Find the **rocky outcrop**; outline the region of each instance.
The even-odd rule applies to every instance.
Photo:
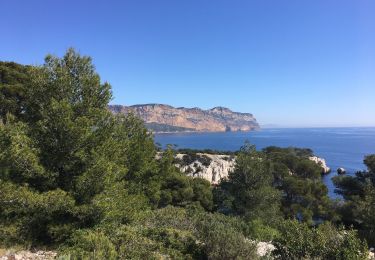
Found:
[[[199,108],[185,108],[181,107],[177,108],[168,105],[156,104],[147,104],[143,105],[126,106],[118,105],[110,105],[109,108],[113,113],[122,113],[126,114],[132,112],[141,118],[152,131],[157,132],[180,132],[187,131],[210,132],[239,131],[249,131],[259,129],[259,125],[253,115],[249,113],[244,113],[234,112],[227,108],[221,107],[217,107],[207,110],[203,110]]]
[[[194,160],[185,160],[184,156],[188,155],[180,153],[176,155],[176,166],[184,173],[189,176],[195,177],[199,177],[207,180],[213,184],[218,184],[221,179],[227,178],[229,173],[234,170],[235,164],[235,156],[231,155],[218,154],[196,153]],[[308,159],[312,160],[322,167],[322,173],[326,174],[330,172],[330,168],[326,164],[325,160],[321,158],[315,156]],[[293,174],[290,170],[290,175],[294,175]]]
[[[316,156],[311,156],[313,157],[309,157],[310,160],[315,162],[316,163],[321,166],[322,170],[323,175],[324,174],[326,174],[330,173],[331,169],[326,165],[326,163],[325,159],[320,158]]]
[[[209,158],[209,163],[205,163],[204,161],[198,159],[194,161],[189,164],[177,163],[176,165],[181,171],[189,176],[203,178],[207,180],[213,184],[218,184],[221,179],[227,178],[229,172],[233,171],[235,162],[235,158],[233,156],[216,154],[208,154],[198,153],[197,156],[203,156]],[[178,160],[182,160],[185,154],[177,154],[176,157]]]
[[[276,248],[271,242],[258,242],[256,247],[257,249],[257,255],[261,257],[263,257],[270,256],[272,253]],[[272,259],[271,257],[268,258]]]
[[[369,250],[368,259],[373,260],[375,260],[375,252],[374,248],[370,248]]]

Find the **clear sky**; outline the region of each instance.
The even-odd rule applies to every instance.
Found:
[[[253,113],[261,124],[274,124],[282,126],[375,126],[375,1],[371,0],[282,0],[147,0],[102,1],[56,0],[35,1],[29,0],[0,0],[0,60],[14,61],[25,64],[41,64],[46,53],[62,55],[68,47],[74,47],[83,54],[92,56],[97,69],[103,80],[110,82],[113,88],[113,104],[165,103],[175,106],[210,108],[216,106],[226,106],[236,111]]]

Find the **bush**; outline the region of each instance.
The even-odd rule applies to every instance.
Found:
[[[238,228],[242,224],[231,222],[236,225],[230,225],[229,218],[219,214],[205,214],[197,223],[197,236],[204,246],[204,250],[209,260],[210,259],[257,259],[258,257],[256,253],[256,243],[246,238]]]
[[[280,234],[274,242],[276,249],[274,252],[275,256],[280,259],[362,259],[366,259],[367,255],[367,245],[357,237],[356,231],[352,230],[337,229],[331,224],[327,222],[316,228],[311,228],[305,223],[300,223],[295,220],[289,220],[283,222],[279,229],[280,230]]]
[[[149,238],[142,235],[142,229],[136,227],[126,226],[122,226],[112,231],[112,240],[116,246],[116,251],[117,249],[119,259],[157,259],[156,254],[159,248],[157,243],[153,241]]]
[[[266,224],[261,220],[259,219],[255,219],[248,224],[249,229],[248,232],[251,238],[252,238],[258,241],[271,241],[275,239],[275,238],[279,236],[279,233],[277,229]]]
[[[68,247],[62,249],[62,255],[67,255],[71,257],[71,259],[98,259],[96,260],[105,259],[117,259],[118,257],[115,246],[110,240],[102,231],[96,230],[78,230],[71,238],[68,243]]]

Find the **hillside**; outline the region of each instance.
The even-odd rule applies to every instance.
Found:
[[[201,132],[213,132],[236,131],[252,131],[260,128],[254,116],[249,113],[244,113],[234,112],[227,108],[221,107],[216,107],[208,110],[204,110],[199,108],[186,108],[182,107],[176,108],[168,105],[156,104],[147,104],[143,105],[124,106],[120,105],[110,105],[109,108],[113,113],[122,113],[126,114],[132,111],[143,120],[148,128],[155,132],[190,132],[194,131]]]

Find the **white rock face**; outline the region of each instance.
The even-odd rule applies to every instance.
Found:
[[[313,161],[322,167],[322,173],[324,174],[328,174],[331,170],[326,164],[326,163],[325,159],[320,158],[316,156],[313,156],[308,158],[312,161]]]
[[[235,163],[235,158],[229,155],[209,154],[198,153],[197,155],[206,156],[212,160],[209,166],[206,166],[197,160],[186,166],[182,166],[178,164],[176,165],[180,170],[188,175],[188,176],[204,178],[213,184],[219,184],[220,180],[228,177],[229,172],[233,171]],[[176,157],[182,159],[185,154],[177,154]]]
[[[196,160],[188,165],[184,165],[176,164],[177,167],[184,173],[189,176],[203,178],[207,180],[213,184],[219,184],[220,180],[228,177],[229,172],[233,171],[235,166],[235,158],[234,156],[218,154],[213,154],[197,153],[197,155],[202,156],[206,156],[212,160],[209,166],[203,165],[200,161]],[[310,160],[313,161],[322,167],[322,173],[326,174],[330,172],[331,170],[326,164],[325,160],[321,158],[315,156],[313,157],[309,157]],[[175,158],[182,159],[185,154],[177,154]],[[289,173],[292,175],[292,172]]]
[[[263,257],[271,254],[276,248],[274,245],[269,242],[258,242],[257,245],[257,255]]]
[[[375,259],[375,253],[373,252],[375,252],[374,248],[370,248],[368,256],[368,259],[373,260]]]

